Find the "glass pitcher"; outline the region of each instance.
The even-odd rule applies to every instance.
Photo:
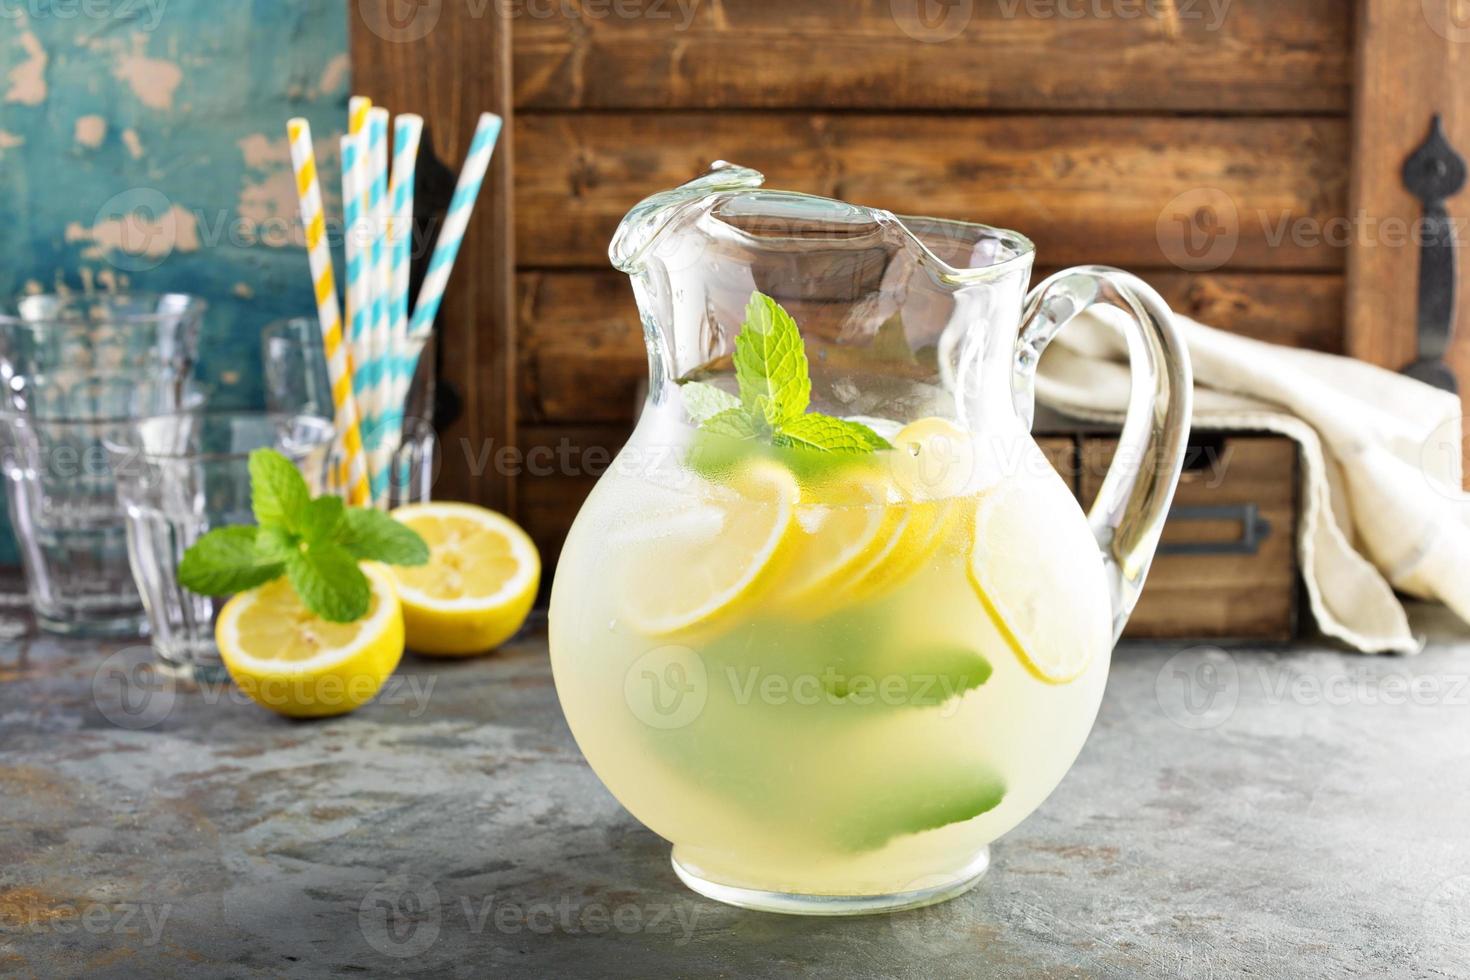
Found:
[[[585,502],[562,550],[551,599],[550,645],[557,691],[571,729],[594,771],[636,818],[672,843],[675,872],[695,891],[742,907],[817,914],[864,913],[926,905],[966,891],[988,868],[988,844],[1037,809],[1074,761],[1098,712],[1113,645],[1142,587],[1180,471],[1192,397],[1189,359],[1160,297],[1137,278],[1104,266],[1066,270],[1026,292],[1035,250],[1023,235],[981,225],[894,214],[807,195],[764,190],[760,173],[722,163],[701,178],[641,202],[624,219],[609,250],[614,265],[631,276],[648,346],[648,398],[631,439]],[[1115,462],[1087,515],[1031,437],[1034,373],[1044,346],[1073,316],[1098,303],[1126,312],[1134,391]]]

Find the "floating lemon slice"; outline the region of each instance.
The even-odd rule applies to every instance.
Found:
[[[392,517],[419,533],[430,547],[430,560],[425,566],[398,566],[393,568],[403,606],[408,646],[419,653],[460,656],[484,652],[498,646],[517,632],[523,624],[536,597],[540,576],[540,559],[534,544],[522,529],[502,514],[473,505],[454,503],[429,503],[403,506],[392,511]]]
[[[1064,483],[1054,475],[1004,482],[980,499],[975,515],[975,539],[969,562],[969,579],[990,617],[1027,670],[1046,683],[1065,684],[1081,676],[1096,659],[1107,654],[1113,642],[1109,592],[1101,556],[1084,515]]]
[[[886,543],[865,568],[856,575],[851,588],[843,600],[847,603],[872,600],[896,588],[921,569],[934,555],[950,530],[955,501],[942,501],[891,505]]]
[[[799,492],[795,478],[784,466],[768,461],[751,461],[732,477],[728,491],[693,501],[685,508],[689,515],[665,515],[637,539],[627,544],[629,557],[623,576],[621,610],[632,625],[646,634],[659,635],[686,630],[744,608],[760,598],[781,573],[792,554],[800,529],[795,518]]]
[[[849,471],[815,486],[805,493],[797,514],[798,531],[793,546],[793,554],[780,591],[782,601],[797,610],[806,609],[851,582],[855,572],[867,567],[887,542],[893,520],[889,505],[890,481],[882,472],[872,469]]]
[[[894,482],[907,499],[915,501],[932,501],[947,500],[972,492],[977,466],[976,450],[971,436],[952,422],[938,417],[927,417],[908,424],[891,439],[894,449],[888,456]]]
[[[318,717],[346,713],[373,698],[399,662],[404,648],[404,626],[400,604],[388,573],[380,566],[369,562],[361,567],[372,589],[368,615],[352,623],[329,623],[307,609],[284,577],[240,594],[227,601],[216,623],[216,638],[223,662],[237,685],[257,703],[291,717]]]

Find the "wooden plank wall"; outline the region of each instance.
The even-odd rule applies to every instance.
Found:
[[[933,7],[945,16],[918,19],[923,3],[876,0],[651,0],[647,3],[526,5],[512,20],[511,60],[515,109],[516,407],[520,443],[576,462],[548,475],[521,474],[519,514],[551,560],[601,458],[624,439],[646,364],[630,289],[605,258],[616,222],[637,199],[686,180],[720,157],[763,170],[771,186],[815,192],[871,205],[1014,226],[1036,239],[1043,268],[1095,261],[1125,266],[1149,279],[1183,313],[1253,336],[1330,351],[1342,351],[1345,242],[1335,232],[1347,213],[1354,8],[1341,0],[1138,0],[1059,4],[1051,0],[987,0]]]

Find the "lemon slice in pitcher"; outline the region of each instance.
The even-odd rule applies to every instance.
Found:
[[[400,604],[388,573],[376,563],[364,563],[361,567],[372,591],[368,613],[356,622],[340,623],[325,621],[307,609],[284,577],[234,596],[224,605],[216,624],[216,639],[223,662],[235,683],[255,702],[290,717],[318,717],[346,713],[371,699],[398,664],[404,649],[404,627]]]
[[[969,562],[969,579],[991,619],[1023,665],[1038,679],[1051,684],[1064,684],[1079,678],[1098,657],[1107,655],[1112,642],[1110,595],[1102,560],[1088,523],[1064,482],[1051,475],[1039,478],[1005,481],[980,498],[976,510],[974,543]]]
[[[847,472],[819,484],[804,495],[796,517],[800,528],[781,590],[781,601],[797,609],[807,608],[827,594],[850,583],[857,572],[869,566],[893,531],[893,517],[889,503],[890,480],[879,470],[864,469]]]
[[[633,541],[626,543],[629,557],[623,573],[621,611],[633,627],[649,635],[677,633],[745,608],[765,594],[765,587],[775,580],[791,556],[799,526],[795,520],[799,492],[795,477],[784,466],[768,461],[752,461],[731,477],[730,486],[689,501],[686,514],[663,515]]]
[[[393,570],[402,603],[409,647],[419,653],[461,656],[492,650],[515,634],[525,621],[536,596],[540,578],[540,559],[534,544],[520,527],[500,513],[473,505],[457,503],[430,503],[398,507],[391,516],[416,531],[430,547],[430,561],[424,566],[395,566]]]

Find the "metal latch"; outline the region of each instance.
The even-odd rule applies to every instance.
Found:
[[[1229,541],[1196,541],[1162,542],[1158,549],[1158,554],[1173,555],[1243,554],[1250,555],[1258,553],[1261,543],[1272,533],[1272,525],[1260,513],[1257,505],[1253,503],[1228,505],[1175,506],[1169,512],[1168,523],[1216,521],[1231,521],[1240,523],[1241,533],[1237,539]]]

